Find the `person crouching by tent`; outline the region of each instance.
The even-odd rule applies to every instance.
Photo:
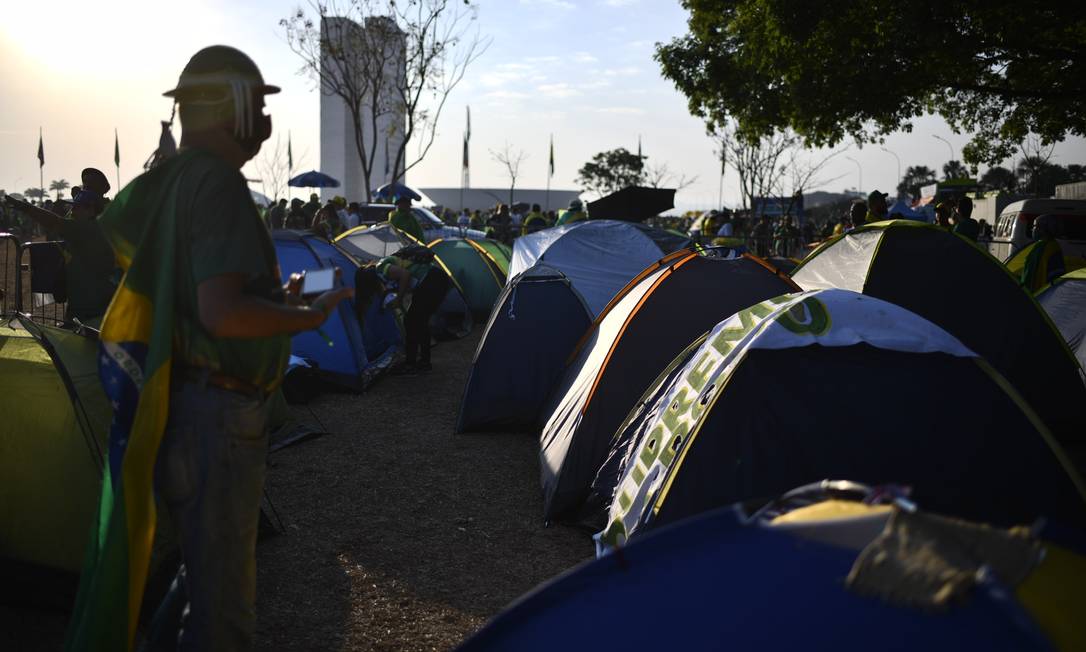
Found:
[[[448,290],[449,279],[445,272],[433,263],[433,251],[421,246],[411,246],[400,250],[396,254],[380,259],[376,265],[377,274],[385,283],[394,287],[396,294],[390,306],[405,311],[404,321],[406,362],[403,372],[408,374],[427,373],[431,370],[431,334],[429,326],[431,317],[437,310]]]
[[[411,197],[406,195],[398,195],[394,197],[395,209],[388,214],[388,221],[391,226],[408,235],[421,244],[426,244],[426,238],[422,228],[411,209]]]

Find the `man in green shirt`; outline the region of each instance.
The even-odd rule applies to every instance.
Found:
[[[394,203],[396,208],[388,214],[388,221],[393,227],[415,239],[419,244],[426,244],[427,240],[423,230],[411,209],[411,198],[407,195],[394,197]]]
[[[280,89],[265,84],[255,64],[243,53],[227,46],[211,46],[194,55],[181,74],[177,87],[165,94],[177,101],[182,129],[180,152],[136,179],[120,193],[99,221],[112,244],[123,241],[114,235],[141,219],[160,236],[172,229],[174,256],[171,321],[152,323],[151,330],[172,329],[173,347],[168,414],[154,472],[155,490],[172,517],[181,549],[183,569],[158,617],[151,637],[186,650],[251,648],[255,624],[255,546],[267,451],[266,398],[280,385],[290,353],[290,335],[319,327],[351,290],[342,288],[321,294],[306,306],[298,295],[300,284],[296,278],[283,287],[275,250],[240,171],[271,134],[271,118],[263,113],[264,96]],[[134,251],[117,253],[135,258],[155,254],[141,249],[162,240],[144,235]],[[171,623],[169,603],[188,602],[181,624]],[[155,296],[156,303],[170,298]]]

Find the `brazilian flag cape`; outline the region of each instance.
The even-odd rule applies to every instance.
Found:
[[[152,482],[155,460],[167,420],[174,321],[176,209],[179,204],[178,181],[192,159],[191,153],[181,153],[141,176],[125,187],[98,220],[124,274],[104,319],[100,338],[99,375],[114,410],[109,436],[108,462],[105,466],[99,507],[87,553],[65,646],[67,650],[132,650],[157,521]]]

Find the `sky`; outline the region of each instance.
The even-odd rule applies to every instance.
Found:
[[[477,27],[490,44],[447,100],[435,142],[424,160],[408,172],[407,184],[418,187],[456,187],[460,184],[461,142],[467,105],[472,108],[471,186],[507,187],[507,172],[489,153],[508,146],[527,152],[517,186],[541,188],[547,184],[547,142],[553,135],[556,167],[552,188],[576,188],[577,170],[596,153],[622,146],[635,152],[639,138],[648,162],[698,180],[675,197],[679,209],[707,209],[718,204],[720,164],[702,121],[689,115],[686,100],[661,73],[652,56],[655,44],[685,34],[687,16],[677,0],[480,0]],[[142,164],[158,144],[159,122],[170,117],[171,101],[160,94],[173,87],[188,58],[203,46],[222,43],[242,49],[258,63],[267,82],[281,86],[284,91],[267,99],[275,130],[271,143],[290,134],[296,169],[319,168],[319,96],[311,78],[297,74],[302,62],[288,47],[279,22],[299,7],[298,0],[98,0],[41,0],[7,4],[0,36],[0,189],[18,193],[39,183],[37,148],[40,127],[45,149],[45,184],[60,177],[76,184],[82,167],[99,166],[114,182],[114,129],[120,144],[122,185],[142,171]],[[968,141],[968,135],[954,134],[938,115],[915,119],[913,132],[890,135],[883,145],[852,146],[826,164],[818,189],[837,191],[859,187],[893,192],[899,168],[924,164],[937,170]],[[1086,139],[1074,138],[1056,146],[1054,163],[1086,163]],[[733,170],[724,175],[723,201],[731,207],[741,199]],[[251,166],[244,171],[251,179],[259,176]]]

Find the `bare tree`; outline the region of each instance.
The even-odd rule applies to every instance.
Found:
[[[289,188],[288,183],[291,170],[287,153],[287,146],[281,142],[281,135],[277,135],[274,146],[265,145],[261,150],[260,156],[252,161],[253,167],[263,186],[266,195],[275,200],[286,197]],[[304,161],[308,153],[308,148],[293,160],[293,169],[304,169]]]
[[[493,159],[504,166],[510,179],[510,187],[509,204],[512,205],[514,201],[514,193],[516,182],[522,162],[528,158],[528,154],[521,149],[515,149],[507,142],[501,151],[490,150],[490,154]]]
[[[796,204],[806,191],[813,187],[823,186],[839,179],[842,175],[827,179],[821,176],[826,164],[835,157],[845,152],[847,148],[835,150],[819,158],[812,158],[811,151],[804,148],[798,140],[790,148],[787,154],[787,161],[783,164],[781,173],[777,178],[776,195],[785,214],[791,214],[796,207]]]
[[[323,94],[337,96],[344,102],[354,129],[354,145],[361,164],[367,198],[373,194],[370,182],[379,145],[387,148],[390,141],[394,144],[389,180],[398,182],[407,171],[423,160],[435,140],[438,121],[448,95],[461,81],[469,64],[483,53],[491,40],[481,39],[476,25],[477,7],[472,0],[326,0],[309,2],[309,13],[303,8],[279,23],[285,30],[288,46],[304,61],[300,72],[311,77]],[[409,153],[408,144],[415,139],[416,148]]]
[[[677,191],[685,189],[697,181],[697,176],[688,177],[684,174],[680,174],[676,177],[665,162],[658,165],[646,165],[644,175],[644,182],[649,186],[655,188],[672,188]]]
[[[740,185],[742,208],[758,212],[756,218],[764,212],[765,202],[755,205],[755,199],[773,195],[780,186],[780,178],[785,175],[786,166],[780,164],[782,157],[799,143],[799,139],[793,134],[787,132],[752,140],[740,135],[732,124],[711,134],[718,144],[718,154],[736,171]]]

